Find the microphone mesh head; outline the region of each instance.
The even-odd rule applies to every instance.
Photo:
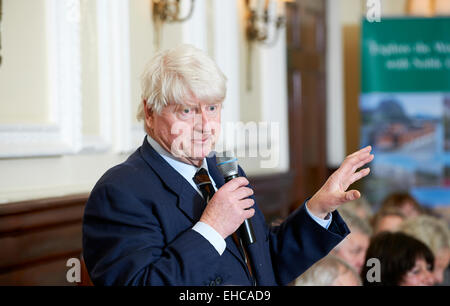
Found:
[[[216,155],[216,160],[219,171],[223,176],[225,178],[232,176],[238,175],[238,161],[237,159],[231,151],[227,151]]]

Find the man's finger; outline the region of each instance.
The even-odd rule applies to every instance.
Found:
[[[225,184],[223,187],[227,189],[229,191],[233,191],[243,186],[247,186],[249,183],[249,181],[244,177],[238,177]]]
[[[243,209],[247,209],[253,206],[254,206],[255,203],[253,199],[244,199],[239,202],[239,204]]]
[[[374,158],[374,156],[375,155],[371,154],[369,156],[364,159],[360,161],[352,167],[352,173],[356,171],[358,169],[362,167],[366,164],[371,162]]]
[[[245,187],[240,187],[234,192],[236,192],[235,195],[239,200],[247,198],[253,195],[254,193],[254,192],[251,188]]]
[[[244,213],[244,217],[245,219],[249,219],[253,217],[255,213],[255,209],[251,208],[252,209],[245,210]]]
[[[348,184],[348,186],[349,186],[355,182],[366,176],[370,173],[370,168],[366,168],[357,172],[352,175]]]
[[[372,149],[371,145],[361,149],[353,153],[346,157],[349,158],[350,158],[356,155],[363,153],[370,153]]]
[[[342,171],[347,175],[354,172],[365,164],[373,160],[374,156],[374,155],[369,152],[365,152],[359,155],[356,155],[348,159],[346,159],[342,165]]]
[[[360,192],[356,190],[350,190],[352,191],[345,192],[344,195],[344,202],[347,202],[356,200],[360,198]]]

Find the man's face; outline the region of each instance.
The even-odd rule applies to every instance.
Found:
[[[164,108],[160,114],[146,110],[146,122],[147,130],[152,138],[160,144],[165,149],[178,159],[183,162],[200,166],[203,160],[212,150],[219,137],[220,132],[221,114],[221,103],[213,104],[203,102],[195,99],[194,102],[188,102],[184,105],[174,104],[170,104]]]
[[[360,273],[364,264],[365,257],[367,249],[369,245],[370,240],[368,236],[358,231],[354,231],[349,234],[339,245],[334,254],[339,257],[354,267],[357,272]]]

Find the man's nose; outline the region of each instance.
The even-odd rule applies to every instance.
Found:
[[[203,132],[208,131],[209,127],[209,122],[208,118],[206,114],[202,109],[195,117],[194,128],[197,131],[201,131]]]

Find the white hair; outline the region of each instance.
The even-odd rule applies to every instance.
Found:
[[[190,45],[183,44],[171,49],[158,52],[149,62],[146,66],[141,78],[142,96],[142,101],[146,101],[147,108],[159,114],[164,107],[171,103],[181,104],[192,103],[194,99],[213,104],[223,102],[226,95],[226,83],[227,79],[214,61],[204,52]],[[137,114],[137,119],[141,120],[145,118],[144,106],[141,102]]]
[[[358,210],[362,210],[366,214],[367,218],[371,218],[373,215],[372,207],[371,206],[367,199],[363,196],[361,196],[361,197],[355,200],[347,202],[344,207],[355,213],[357,213]]]
[[[350,229],[352,231],[358,231],[365,235],[370,236],[372,235],[372,229],[367,221],[361,218],[355,213],[345,206],[338,207],[338,211],[342,218]]]
[[[340,274],[344,274],[350,272],[357,282],[361,284],[360,278],[356,271],[348,263],[341,259],[332,255],[328,255],[322,259],[309,268],[309,269],[292,282],[291,285],[296,286],[332,286]]]
[[[421,215],[405,221],[399,226],[399,231],[409,235],[421,241],[429,247],[435,255],[441,250],[450,248],[450,231],[446,222],[435,217],[425,215]]]

